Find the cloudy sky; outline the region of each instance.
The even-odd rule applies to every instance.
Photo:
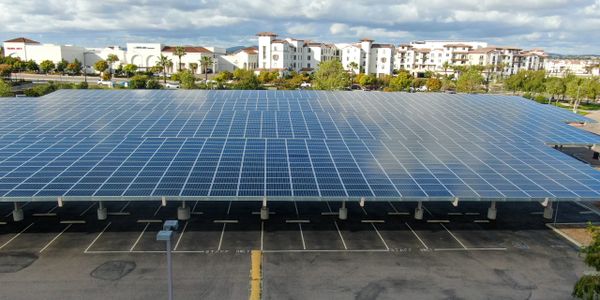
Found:
[[[221,1],[199,0],[21,0],[0,0],[0,38],[4,40],[19,36],[25,36],[46,43],[76,44],[86,46],[124,45],[128,41],[152,41],[174,44],[214,45],[226,47],[256,44],[255,34],[260,31],[272,31],[281,35],[320,41],[351,42],[363,37],[370,37],[379,42],[396,43],[427,39],[483,40],[495,45],[512,45],[526,48],[541,47],[552,53],[579,54],[600,54],[600,0],[343,0],[272,0],[231,0]]]

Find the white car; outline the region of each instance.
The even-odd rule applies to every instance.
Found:
[[[114,83],[112,81],[98,80],[97,83],[97,85],[104,85],[109,87],[113,87]]]
[[[180,85],[175,83],[166,83],[165,86],[167,89],[179,89],[180,87]]]

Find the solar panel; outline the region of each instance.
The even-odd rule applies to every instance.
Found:
[[[48,200],[63,197],[67,200],[140,200],[161,199],[259,200],[265,198],[283,200],[357,199],[394,201],[435,200],[537,200],[541,199],[596,200],[600,198],[600,173],[573,158],[553,149],[552,145],[585,145],[600,144],[600,136],[569,126],[566,122],[590,122],[586,118],[558,108],[511,96],[302,91],[142,91],[62,90],[40,98],[9,98],[0,100],[0,200],[7,201],[30,199]]]

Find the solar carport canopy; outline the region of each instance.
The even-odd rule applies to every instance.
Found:
[[[600,144],[600,137],[570,126],[566,122],[587,122],[591,121],[562,109],[510,96],[388,93],[368,92],[270,91],[142,91],[62,90],[40,98],[13,98],[0,100],[0,199],[4,201],[55,200],[60,196],[65,200],[185,200],[316,200],[416,201],[439,200],[538,200],[543,199],[600,200],[600,172],[554,149],[550,145],[580,144],[585,145]]]

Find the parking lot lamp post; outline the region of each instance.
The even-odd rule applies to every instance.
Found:
[[[166,243],[167,262],[168,290],[168,299],[173,300],[173,285],[172,262],[172,254],[171,247],[172,243],[173,231],[178,229],[178,221],[174,220],[167,220],[163,225],[163,230],[159,231],[156,237],[157,241],[165,241]]]

